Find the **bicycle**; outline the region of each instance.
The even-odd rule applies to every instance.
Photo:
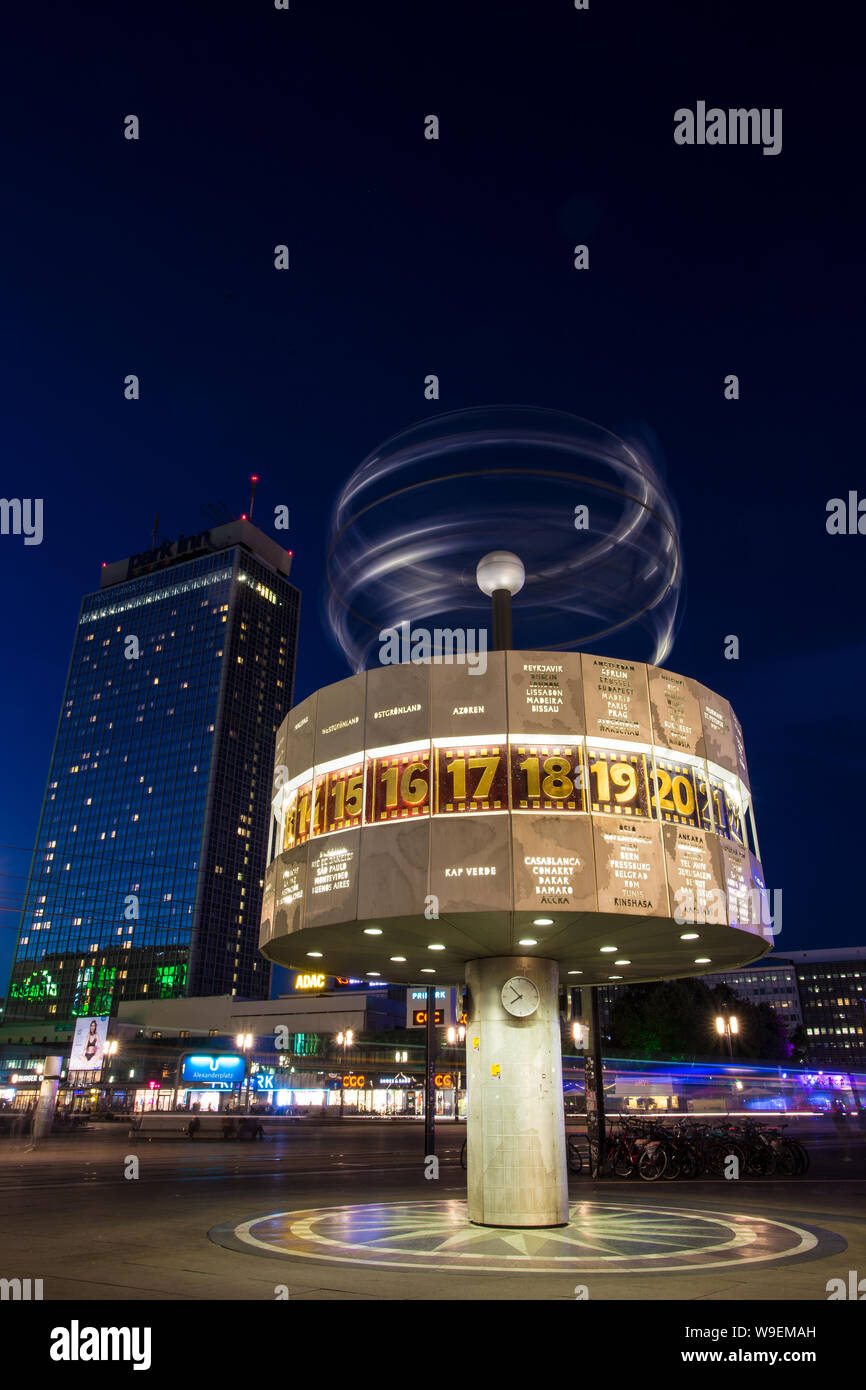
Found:
[[[620,1134],[612,1136],[612,1143],[605,1162],[610,1165],[615,1176],[628,1179],[636,1171],[644,1181],[654,1181],[661,1177],[667,1165],[667,1155],[663,1144],[656,1134],[654,1127],[635,1121],[620,1119]]]

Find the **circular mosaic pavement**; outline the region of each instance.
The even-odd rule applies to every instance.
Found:
[[[491,1272],[588,1273],[680,1272],[824,1256],[844,1250],[844,1240],[830,1232],[755,1215],[690,1208],[667,1209],[636,1203],[585,1201],[571,1203],[569,1226],[549,1229],[490,1228],[469,1224],[465,1200],[437,1200],[339,1206],[265,1214],[241,1223],[226,1223],[209,1231],[210,1239],[230,1249],[277,1258],[299,1258],[391,1268],[442,1269]]]

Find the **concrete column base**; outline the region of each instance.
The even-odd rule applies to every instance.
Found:
[[[63,1060],[61,1056],[48,1056],[45,1061],[32,1130],[33,1142],[50,1134],[53,1122],[57,1094],[59,1087]]]
[[[568,1194],[558,995],[559,970],[555,961],[519,956],[484,958],[466,963],[469,1001],[466,1041],[467,1071],[467,1151],[469,1219],[475,1224],[502,1227],[548,1227],[568,1224]],[[531,982],[538,992],[538,1009],[525,1017],[514,1017],[503,1005],[502,988],[517,975]]]

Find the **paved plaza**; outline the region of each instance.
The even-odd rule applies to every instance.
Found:
[[[473,1227],[465,1217],[466,1176],[458,1161],[465,1127],[442,1125],[437,1136],[439,1179],[426,1180],[421,1126],[354,1121],[297,1127],[288,1136],[259,1143],[133,1140],[117,1125],[47,1142],[34,1151],[11,1139],[0,1144],[0,1213],[3,1277],[42,1277],[45,1300],[272,1299],[281,1285],[292,1299],[574,1300],[577,1289],[598,1300],[826,1300],[826,1281],[866,1267],[866,1146],[858,1136],[843,1145],[829,1130],[809,1144],[813,1165],[804,1179],[676,1182],[571,1179],[569,1225],[541,1231]]]

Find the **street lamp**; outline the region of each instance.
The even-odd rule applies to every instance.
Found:
[[[344,1117],[345,1074],[346,1062],[346,1049],[353,1044],[353,1030],[346,1030],[345,1032],[341,1031],[337,1034],[336,1039],[337,1044],[343,1048],[343,1065],[341,1075],[341,1090],[340,1115],[341,1121]]]
[[[717,1033],[721,1036],[726,1036],[729,1048],[729,1055],[733,1060],[732,1035],[738,1035],[738,1019],[736,1015],[725,1015],[717,1015],[715,1021]]]
[[[253,1044],[253,1035],[240,1033],[236,1037],[236,1046],[243,1054],[244,1068],[239,1091],[239,1110],[246,1113],[241,1098],[243,1094],[244,1085],[246,1084],[246,1110],[249,1106],[248,1060],[247,1055]]]

